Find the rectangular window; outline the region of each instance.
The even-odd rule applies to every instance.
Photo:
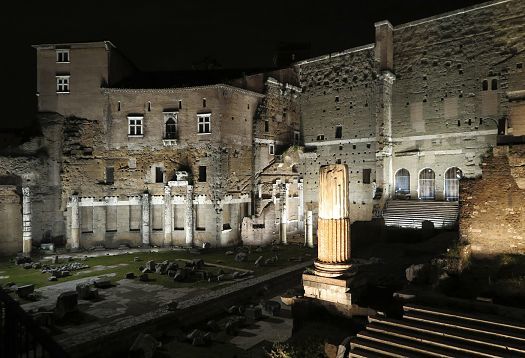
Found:
[[[70,76],[68,75],[59,75],[61,76],[56,76],[56,87],[57,93],[69,93],[70,91],[69,82],[70,84]]]
[[[336,126],[335,138],[337,139],[341,139],[342,137],[342,126],[338,125],[340,126]]]
[[[152,230],[157,231],[162,231],[163,229],[163,205],[152,205],[151,212],[152,217],[151,222],[152,220]]]
[[[155,167],[155,183],[163,183],[164,181],[164,172],[162,167]]]
[[[320,134],[322,135],[318,135],[317,137],[317,141],[323,141],[325,139],[324,135]]]
[[[182,100],[179,100],[179,109],[182,109]]]
[[[113,184],[114,182],[114,168],[112,167],[106,167],[105,180],[106,184]]]
[[[116,205],[110,205],[106,206],[106,232],[116,232],[117,230],[117,210],[118,206]]]
[[[128,135],[131,136],[142,136],[143,134],[143,118],[142,116],[130,117],[132,116],[128,117]]]
[[[211,133],[211,116],[208,114],[204,115],[198,115],[198,133],[201,134],[207,133]]]
[[[370,184],[371,182],[371,169],[363,169],[363,184]]]
[[[177,231],[184,230],[185,222],[185,212],[184,205],[174,205],[173,207],[174,223],[173,227],[175,231]]]
[[[265,132],[269,132],[269,122],[270,121],[266,120],[264,122],[264,130]]]
[[[206,98],[203,98],[202,103],[203,103],[202,107],[205,108],[206,108]]]
[[[206,166],[199,166],[199,182],[206,182],[207,180]]]
[[[141,223],[141,211],[142,207],[139,205],[130,205],[129,208],[129,230],[132,231],[140,231]]]
[[[56,62],[59,63],[68,63],[70,62],[69,57],[69,49],[57,49],[56,52]]]
[[[274,144],[269,144],[269,153],[270,155],[274,155],[275,151]]]
[[[81,221],[81,232],[84,233],[92,233],[93,231],[93,206],[82,206],[80,211]]]

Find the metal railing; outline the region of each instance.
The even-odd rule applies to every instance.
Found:
[[[53,339],[51,335],[40,327],[29,314],[24,311],[17,302],[10,297],[1,287],[0,289],[0,357],[4,358],[19,357],[39,357],[68,358],[69,356],[59,344]]]

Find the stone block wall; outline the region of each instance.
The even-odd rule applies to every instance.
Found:
[[[525,145],[516,145],[514,146],[498,146],[485,158],[482,164],[482,174],[480,178],[462,180],[460,187],[460,238],[471,245],[473,254],[487,255],[505,253],[524,253],[525,247]]]

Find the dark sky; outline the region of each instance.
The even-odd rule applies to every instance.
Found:
[[[208,57],[213,58],[225,68],[271,67],[274,53],[279,42],[301,42],[310,43],[312,56],[371,43],[374,38],[374,22],[387,19],[395,25],[483,2],[479,0],[431,0],[291,1],[244,1],[240,2],[187,0],[183,1],[146,1],[138,2],[110,0],[102,1],[58,1],[45,0],[30,2],[16,0],[15,9],[1,11],[0,24],[4,40],[4,66],[8,83],[3,83],[5,104],[0,127],[18,127],[29,124],[36,110],[35,94],[36,90],[35,51],[30,44],[110,40],[143,70],[189,69],[193,63]]]

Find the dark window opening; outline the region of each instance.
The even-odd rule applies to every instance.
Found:
[[[182,109],[182,100],[179,100],[179,109]]]
[[[169,118],[166,122],[165,128],[166,132],[165,130],[166,139],[176,139],[176,133],[177,131],[176,124],[173,118]]]
[[[342,126],[336,126],[336,129],[335,138],[338,139],[342,138]]]
[[[487,91],[488,89],[488,82],[487,80],[483,80],[482,85],[482,89],[483,91]]]
[[[470,117],[468,120],[468,125],[471,125],[472,123],[472,121]]]
[[[324,135],[318,135],[317,137],[317,141],[323,141],[325,139]]]
[[[339,102],[339,96],[336,96],[335,98],[335,102]]]
[[[491,84],[491,90],[497,90],[498,86],[497,81],[497,79],[492,79]]]
[[[363,184],[370,184],[371,173],[371,169],[363,169]]]
[[[119,100],[118,103],[117,110],[120,111],[121,111],[121,103]]]
[[[351,147],[355,150],[356,149],[356,145],[355,144]]]
[[[461,126],[461,121],[459,120],[458,119],[457,124],[458,127]]]
[[[156,167],[155,170],[155,183],[163,183],[163,168],[161,167]]]
[[[106,178],[105,180],[106,184],[113,184],[114,182],[114,168],[112,167],[106,167]]]
[[[147,108],[148,111],[151,111],[151,102],[148,101]]]
[[[206,166],[199,166],[199,177],[198,181],[201,182],[206,182],[207,180]]]
[[[269,132],[269,121],[267,120],[265,120],[264,126],[264,130],[265,132]]]
[[[371,144],[367,144],[367,146],[366,144],[367,148],[371,148]]]
[[[202,104],[203,108],[206,108],[206,100],[204,97],[202,101],[203,105]]]

